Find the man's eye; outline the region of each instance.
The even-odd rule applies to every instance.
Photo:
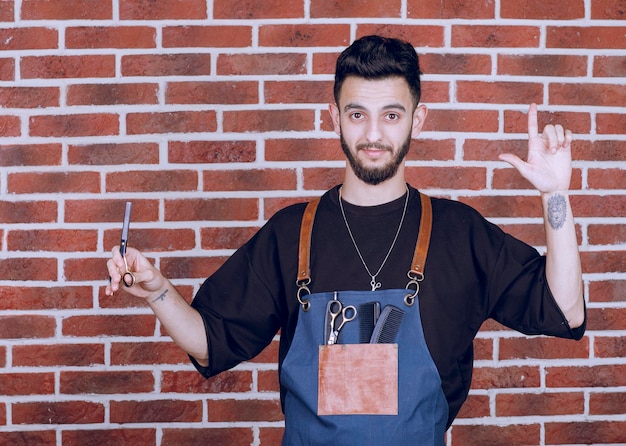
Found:
[[[362,118],[362,114],[359,112],[356,112],[352,113],[352,118],[355,119],[360,119]]]
[[[395,113],[389,113],[388,115],[388,119],[392,120],[396,120],[399,119],[399,115]]]

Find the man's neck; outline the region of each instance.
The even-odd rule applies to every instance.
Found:
[[[404,175],[398,174],[392,178],[376,185],[371,185],[364,182],[356,177],[348,169],[342,188],[342,199],[352,204],[360,206],[373,206],[387,203],[399,198],[406,193],[406,184]]]

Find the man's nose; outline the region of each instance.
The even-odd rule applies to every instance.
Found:
[[[366,137],[369,142],[376,142],[381,140],[382,134],[380,127],[380,123],[376,120],[371,120],[368,124],[366,132]]]

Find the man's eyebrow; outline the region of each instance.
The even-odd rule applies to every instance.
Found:
[[[392,103],[383,107],[383,110],[397,110],[402,112],[406,112],[406,110],[405,106],[400,103]],[[349,103],[344,107],[344,111],[355,110],[363,110],[366,108],[365,107],[357,103]]]

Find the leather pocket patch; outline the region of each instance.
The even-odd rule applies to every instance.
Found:
[[[318,415],[398,415],[398,344],[337,344],[319,346],[318,399]]]

